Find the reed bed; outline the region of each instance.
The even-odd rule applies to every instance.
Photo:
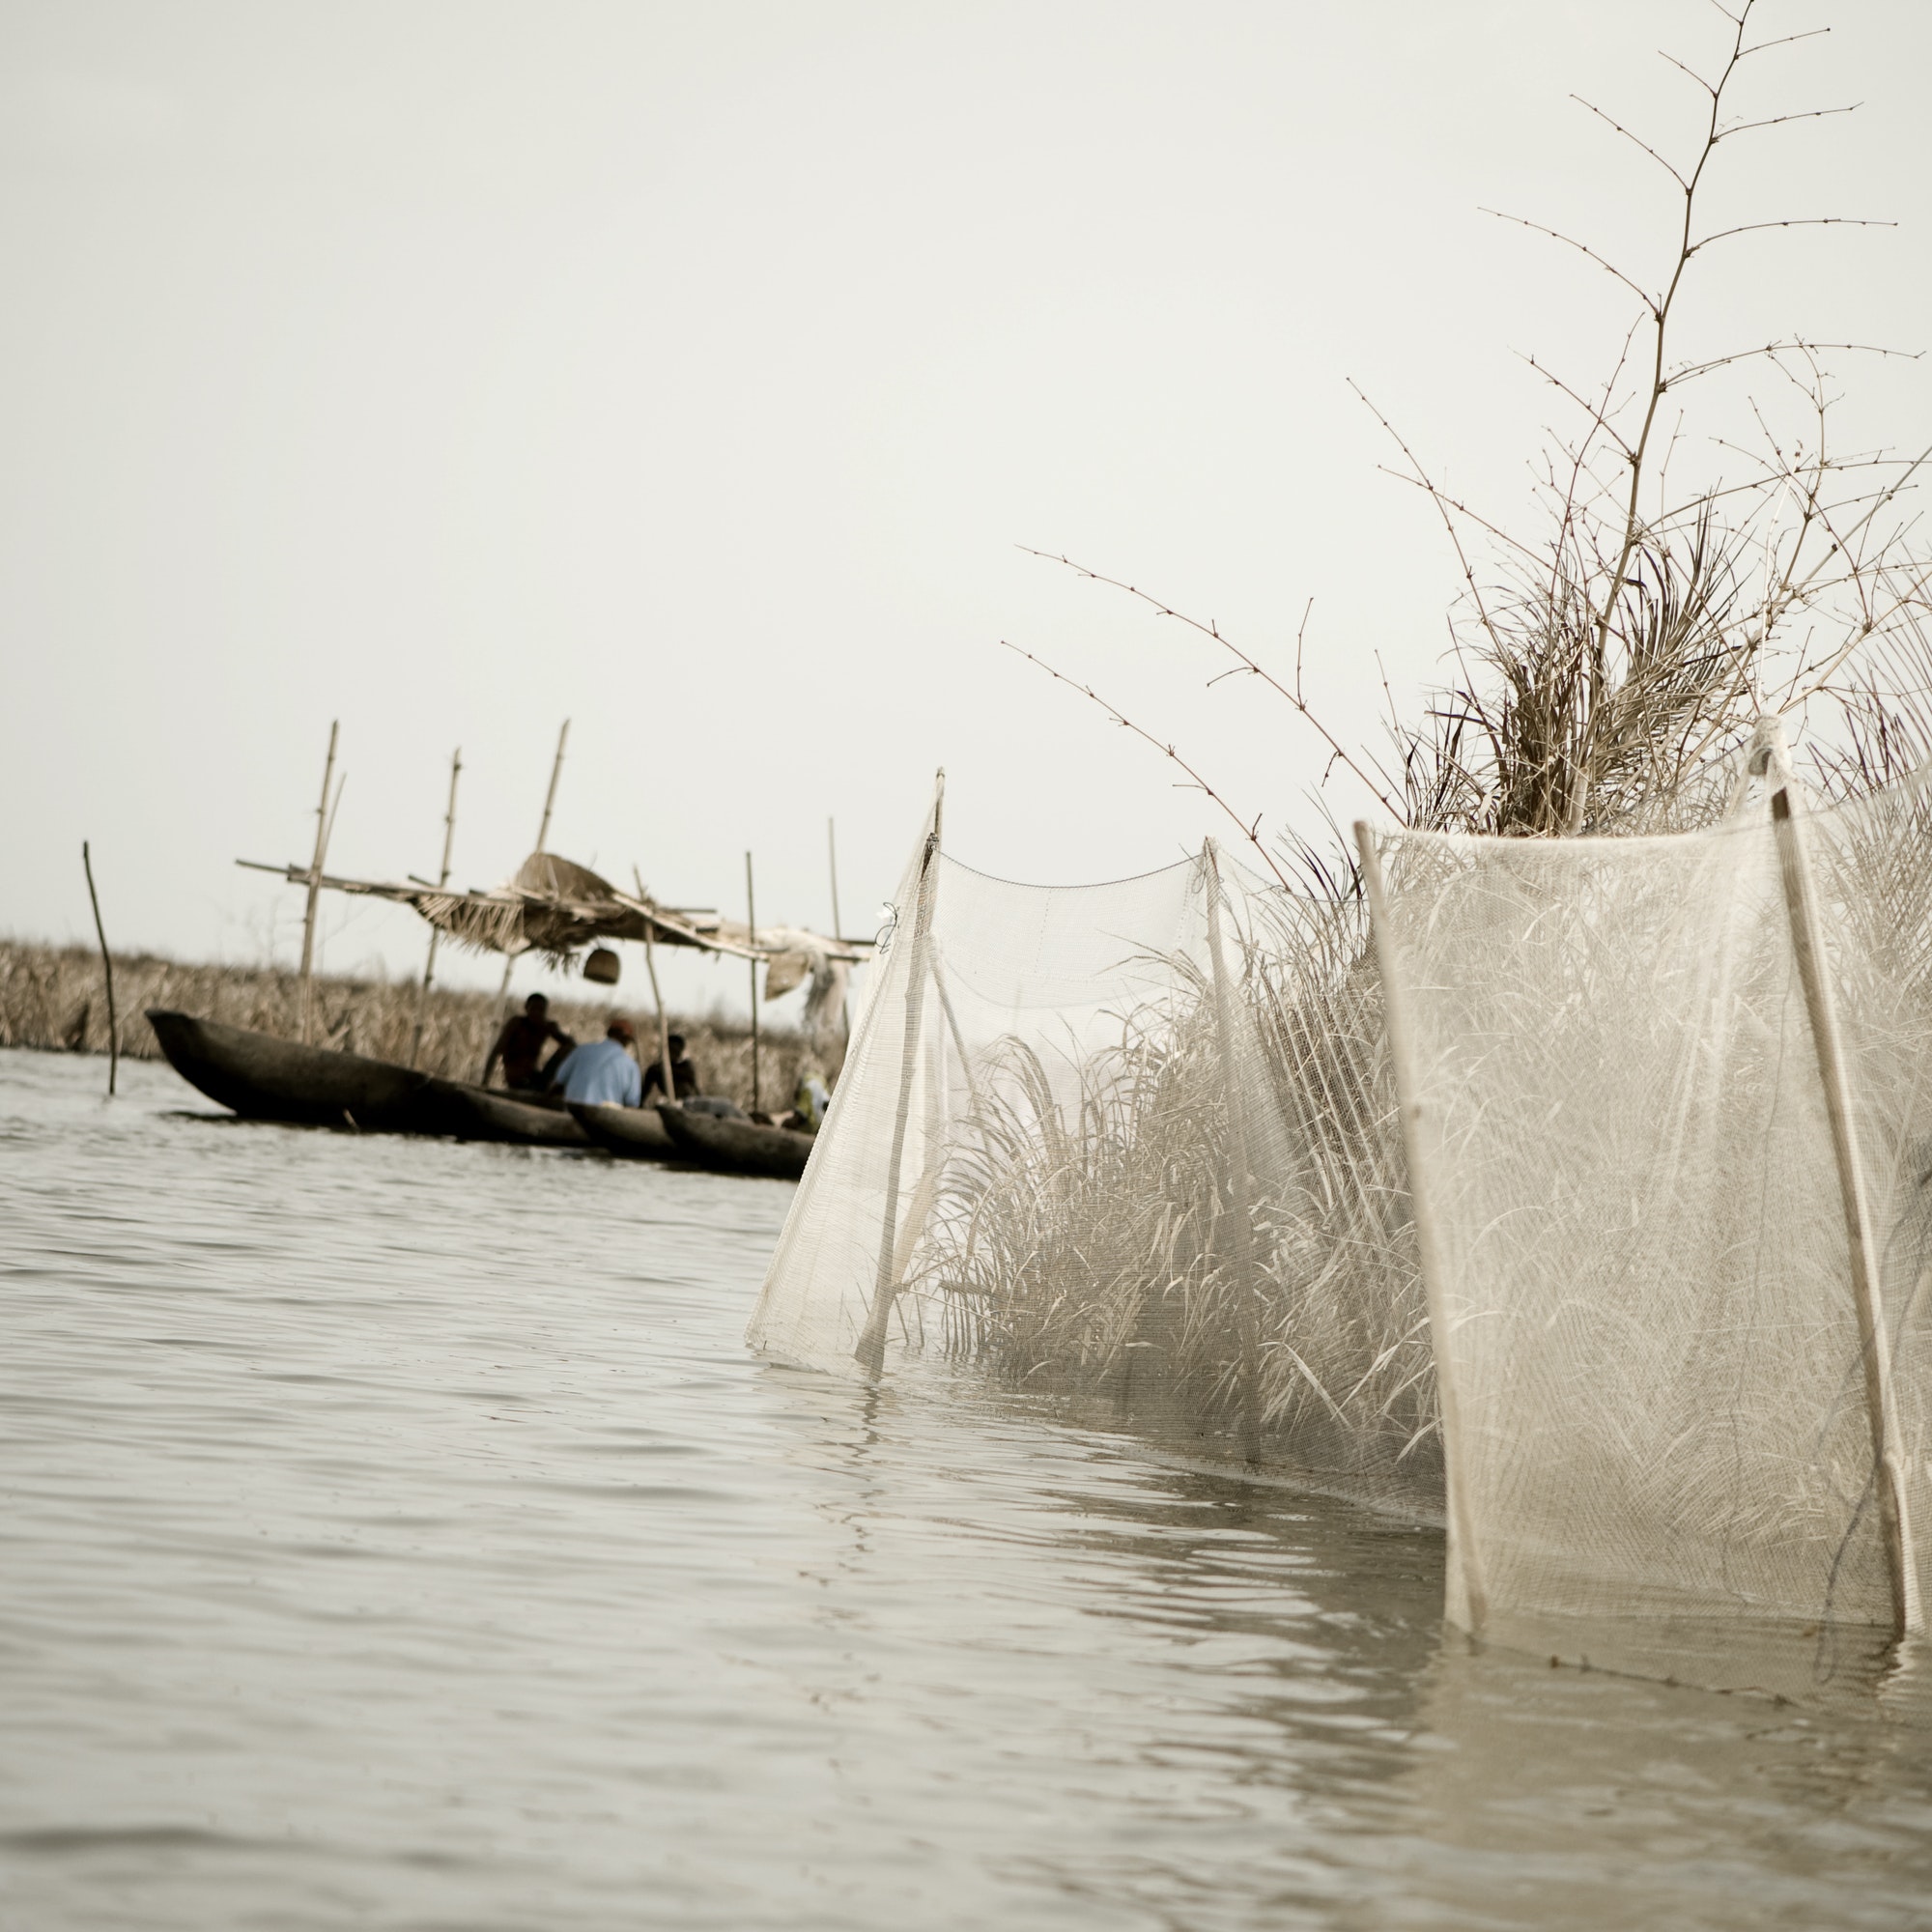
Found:
[[[1440,1478],[1433,1360],[1377,980],[1361,967],[1362,921],[1343,908],[1280,905],[1245,940],[1234,1037],[1224,1041],[1211,994],[1180,961],[1173,999],[1126,1017],[1117,1045],[1084,1059],[1050,1060],[1018,1038],[1000,1043],[979,1070],[979,1098],[954,1133],[914,1285],[926,1307],[937,1306],[943,1346],[1018,1388],[1110,1400],[1135,1426],[1180,1445],[1224,1452],[1243,1437],[1267,1461],[1339,1471]],[[1234,1057],[1250,1186],[1246,1240],[1240,1232],[1223,1052]]]
[[[167,1008],[288,1038],[299,1037],[299,981],[297,973],[273,968],[184,963],[150,954],[114,954],[119,1051],[126,1058],[159,1059],[159,1048],[144,1014],[149,1008]],[[99,953],[92,949],[0,939],[0,1046],[107,1054],[106,987]],[[392,1062],[410,1063],[417,1023],[419,988],[412,982],[318,975],[315,980],[316,1043]],[[426,1072],[475,1080],[507,1009],[493,994],[432,987],[424,1011],[419,1065]],[[684,1034],[707,1092],[752,1105],[750,1029],[718,1016],[671,1016],[671,1026]],[[793,1030],[761,1028],[760,1091],[768,1111],[786,1106],[810,1045]],[[631,1019],[648,1055],[656,1043],[656,1016],[604,1002],[553,1001],[552,1016],[580,1041],[599,1037],[615,1012]]]

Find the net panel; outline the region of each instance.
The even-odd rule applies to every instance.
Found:
[[[1352,1469],[1392,1466],[1402,1453],[1426,1491],[1435,1465],[1433,1393],[1406,1200],[1393,1171],[1394,1103],[1359,927],[1321,973],[1282,937],[1308,924],[1312,911],[1213,853],[1111,885],[1059,888],[994,880],[933,850],[929,820],[896,894],[891,942],[750,1327],[754,1346],[835,1372],[863,1374],[917,1353],[980,1363],[1013,1385],[1064,1397],[1098,1397],[1156,1435],[1207,1454]],[[1383,1256],[1384,1303],[1368,1310],[1359,1292],[1365,1255]]]
[[[1893,1610],[1843,1194],[1774,827],[1760,817],[1684,837],[1619,840],[1484,840],[1414,834],[1389,840],[1385,952],[1406,1028],[1416,1176],[1435,1257],[1438,1363],[1452,1412],[1452,1615],[1736,1613],[1885,1624]],[[1932,1014],[1924,996],[1923,800],[1913,790],[1804,820],[1828,980],[1835,986],[1857,1137],[1915,1486],[1924,1471],[1923,1204]]]

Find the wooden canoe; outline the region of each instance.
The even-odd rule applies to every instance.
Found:
[[[169,1062],[183,1077],[213,1100],[247,1118],[374,1130],[411,1130],[415,1108],[430,1076],[389,1063],[307,1045],[166,1009],[152,1009],[146,1014]]]
[[[656,1107],[633,1107],[591,1103],[569,1103],[568,1111],[592,1144],[621,1158],[666,1161],[678,1155]]]
[[[680,1159],[717,1171],[795,1179],[802,1176],[814,1144],[813,1137],[781,1128],[677,1108],[665,1108],[660,1115]]]
[[[460,1139],[552,1147],[585,1147],[591,1144],[588,1136],[568,1112],[502,1092],[431,1076],[417,1101],[418,1130]]]

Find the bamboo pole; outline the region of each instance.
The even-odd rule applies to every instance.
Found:
[[[651,986],[657,1020],[661,1075],[664,1083],[665,1105],[677,1105],[672,1061],[668,1041],[668,1020],[655,966],[654,948],[654,925],[647,914],[644,923],[644,942],[647,971]],[[634,864],[634,880],[639,899],[650,900],[643,887],[639,869]]]
[[[963,1033],[959,1025],[943,970],[942,949],[935,938],[929,941],[929,968],[945,1017],[960,1061],[970,1098],[977,1104],[979,1090]]]
[[[925,1150],[921,1175],[899,1224],[893,1254],[892,1278],[895,1291],[903,1282],[937,1192],[944,1166],[940,1086],[944,1042],[935,1036],[923,1041],[926,1056],[925,1111]]]
[[[843,934],[839,906],[835,820],[829,815],[827,821],[829,865],[833,922],[832,932],[835,940],[842,940]],[[841,995],[840,1025],[841,1035],[845,1047],[849,1049],[850,1035],[849,995]]]
[[[760,1039],[757,976],[758,960],[754,954],[749,961],[751,1005],[752,1093],[753,1116],[760,1112]],[[753,855],[749,850],[745,856],[748,911],[748,929],[752,946],[756,946],[756,935],[753,871]]]
[[[307,889],[302,948],[299,972],[299,1031],[302,1043],[309,1043],[312,1034],[312,977],[315,930],[322,873],[327,839],[329,795],[337,750],[339,721],[332,721],[323,781],[317,811],[317,832]]]
[[[563,763],[570,721],[567,717],[561,724],[541,819],[534,854],[541,855],[546,851],[549,832]],[[508,953],[497,996],[499,1009],[505,1006],[518,954]]]
[[[92,870],[89,843],[83,840],[83,865],[103,964],[108,1019],[110,1061],[108,1095],[113,1098],[116,1093],[118,1066],[118,1024],[111,955],[106,939]]]
[[[440,929],[432,924],[429,940],[425,967],[418,997],[416,1017],[409,1065],[413,1070],[418,1062],[426,1021],[427,1007]],[[461,769],[460,746],[453,754],[445,824],[445,836],[438,883],[440,891],[446,888],[450,874],[458,781]]]
[[[1868,1425],[1896,1632],[1902,1636],[1924,1630],[1905,1481],[1905,1463],[1869,1211],[1830,971],[1819,924],[1807,851],[1787,781],[1773,793],[1771,803],[1782,889],[1830,1124],[1848,1245],[1849,1273],[1859,1326]]]
[[[549,832],[564,758],[570,721],[567,717],[561,725],[544,807],[535,852],[541,854],[546,851]]]
[[[1383,992],[1384,1019],[1395,1077],[1411,1204],[1435,1365],[1443,1449],[1449,1541],[1444,1616],[1473,1634],[1480,1632],[1487,1616],[1487,1594],[1461,1461],[1467,1448],[1460,1415],[1444,1271],[1422,1152],[1422,1112],[1416,1090],[1414,1046],[1378,845],[1367,821],[1356,821],[1354,830],[1371,915],[1373,943]]]
[[[937,775],[930,828],[926,837],[917,884],[906,985],[906,1017],[897,1107],[887,1173],[879,1255],[871,1305],[853,1357],[872,1375],[883,1372],[886,1329],[898,1285],[896,1263],[900,1232],[897,1225],[898,1199],[911,1088],[919,1049],[926,971],[925,956],[936,890],[944,788],[944,770]]]
[[[1210,838],[1204,841],[1202,864],[1224,1100],[1228,1118],[1236,1261],[1238,1277],[1238,1327],[1241,1349],[1241,1426],[1243,1457],[1251,1465],[1260,1462],[1260,1401],[1258,1289],[1253,1236],[1253,1193],[1244,1108],[1233,1050],[1233,996],[1223,950],[1222,891],[1215,841]]]

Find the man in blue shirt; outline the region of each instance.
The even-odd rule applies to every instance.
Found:
[[[567,1102],[639,1107],[642,1096],[641,1073],[629,1049],[636,1039],[631,1023],[620,1017],[611,1019],[605,1038],[573,1048],[553,1070],[551,1078]]]

